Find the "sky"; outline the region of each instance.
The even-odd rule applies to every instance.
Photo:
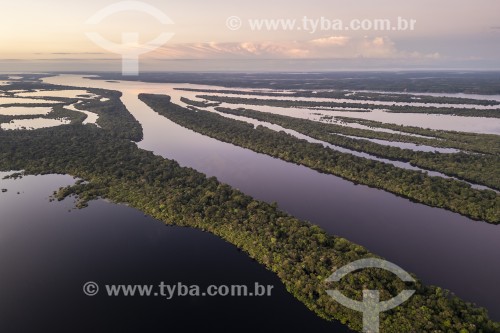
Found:
[[[500,69],[500,0],[494,0],[350,0],[318,0],[298,1],[270,0],[236,1],[155,0],[133,1],[101,0],[0,0],[0,71],[74,71],[81,70],[114,71],[120,70],[123,56],[129,57],[134,54],[139,58],[140,68],[145,71],[177,70],[182,71],[256,71],[279,70],[283,71],[391,69]],[[160,38],[159,45],[149,46],[149,42]]]

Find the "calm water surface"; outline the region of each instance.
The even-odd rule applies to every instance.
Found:
[[[129,110],[143,126],[145,135],[139,147],[152,151],[159,155],[176,160],[182,165],[192,167],[210,176],[215,176],[220,180],[258,199],[278,203],[280,208],[298,217],[319,225],[330,233],[342,236],[353,241],[417,274],[422,281],[449,289],[464,299],[488,308],[492,317],[500,321],[500,267],[497,254],[500,250],[500,227],[471,220],[461,215],[415,203],[380,190],[354,184],[334,176],[322,174],[304,167],[292,164],[209,138],[181,127],[158,115],[138,99],[138,93],[162,93],[172,95],[175,103],[183,93],[172,89],[180,85],[127,82],[113,83],[86,79],[76,76],[64,76],[45,79],[48,83],[119,90],[123,92],[122,100]]]
[[[219,332],[260,331],[264,328],[274,331],[352,332],[339,324],[327,322],[318,317],[287,292],[276,276],[230,244],[210,234],[193,229],[166,226],[134,209],[101,201],[92,202],[85,210],[71,210],[74,204],[70,198],[62,202],[48,202],[53,189],[73,183],[73,178],[66,176],[26,176],[20,180],[0,180],[0,187],[9,191],[0,195],[0,332],[32,333],[43,332],[150,332],[169,331],[176,332],[215,331]],[[157,285],[162,281],[166,284],[196,284],[201,286],[241,284],[253,287],[255,283],[275,286],[271,297],[177,297],[170,300],[160,297],[109,297],[105,295],[105,284],[134,284]],[[96,297],[84,296],[81,286],[88,281],[94,281],[102,287]]]

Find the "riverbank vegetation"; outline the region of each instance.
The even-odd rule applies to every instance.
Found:
[[[292,136],[283,132],[277,132],[260,126],[256,128],[248,123],[227,118],[207,111],[186,109],[171,103],[168,96],[141,94],[139,98],[147,104],[157,112],[182,126],[211,137],[294,163],[300,164],[325,173],[333,174],[354,182],[382,189],[400,196],[431,206],[443,208],[459,213],[472,218],[493,223],[500,223],[500,197],[493,191],[482,191],[471,188],[468,184],[455,180],[438,177],[431,177],[421,172],[398,168],[392,165],[359,157],[329,149],[320,144],[310,143]]]
[[[282,91],[276,90],[270,91],[254,90],[250,91],[246,90],[228,90],[215,88],[213,89],[179,88],[175,90],[204,93],[232,95],[265,96],[281,97],[292,98],[296,97],[315,98],[346,99],[352,100],[377,101],[400,103],[423,103],[456,104],[466,104],[488,106],[499,105],[500,102],[493,100],[488,100],[457,97],[431,96],[423,94],[416,95],[404,93],[393,93],[371,92],[359,91],[337,90],[322,90],[318,91],[312,90],[288,90]]]
[[[200,95],[196,97],[201,98],[208,101],[232,104],[266,106],[288,108],[301,108],[320,109],[325,111],[371,112],[372,109],[383,110],[386,112],[399,113],[414,113],[437,114],[442,114],[467,117],[477,117],[500,118],[500,108],[496,109],[484,109],[470,108],[466,109],[462,108],[438,107],[429,106],[419,107],[409,105],[405,106],[391,105],[384,105],[360,103],[352,102],[318,101],[290,100],[248,98],[227,96],[204,95]],[[349,108],[345,111],[344,108]],[[355,111],[349,109],[356,109]]]
[[[28,131],[0,131],[0,170],[24,170],[25,174],[68,174],[80,179],[73,185],[59,190],[55,196],[61,200],[72,195],[78,196],[78,207],[85,207],[89,200],[104,198],[114,202],[127,204],[165,223],[206,230],[233,244],[277,275],[291,293],[311,310],[327,320],[337,320],[358,331],[362,330],[362,317],[360,313],[341,306],[325,293],[329,289],[341,290],[347,297],[362,300],[362,289],[381,290],[381,300],[388,300],[409,286],[388,271],[377,269],[358,271],[334,284],[326,284],[325,280],[335,270],[358,259],[377,257],[364,248],[345,239],[330,235],[318,227],[297,219],[279,210],[276,206],[255,200],[239,191],[219,182],[216,178],[210,178],[190,168],[181,167],[178,163],[138,148],[135,142],[142,137],[142,126],[134,119],[119,100],[120,94],[114,92],[107,95],[112,99],[107,102],[88,101],[86,111],[99,113],[99,127],[84,125],[77,122],[62,126]],[[407,302],[392,310],[381,314],[381,331],[390,333],[411,332],[447,332],[491,333],[500,332],[500,324],[490,321],[486,310],[478,308],[437,287],[425,285],[418,281],[410,286],[417,292]],[[222,124],[221,132],[240,138],[238,132],[248,135],[253,131],[264,134],[264,139],[256,142],[268,150],[265,139],[276,139],[277,150],[289,147],[289,136],[270,137],[272,131],[254,130],[251,125],[240,121],[232,130],[219,120],[226,119],[216,114],[176,107],[165,96],[141,95],[161,112],[200,126],[196,118],[202,118],[215,131]],[[304,155],[303,142],[294,142],[297,149],[295,153],[283,150],[292,157],[307,159],[322,156],[319,150],[311,150],[319,156]],[[343,162],[339,155],[336,160]],[[463,187],[454,188],[461,191]]]
[[[335,117],[336,120],[346,124],[360,124],[372,128],[374,131],[360,130],[355,132],[359,136],[370,138],[377,138],[385,140],[407,142],[446,148],[454,148],[466,151],[484,154],[500,155],[500,138],[498,135],[453,131],[437,130],[411,126],[400,125],[358,118],[344,117]],[[410,134],[408,135],[398,135],[383,133],[376,129],[385,129]]]
[[[216,102],[212,103],[207,101],[196,101],[185,97],[181,97],[181,99],[180,99],[182,102],[192,106],[205,108],[206,107],[213,107],[218,106],[221,104]]]
[[[319,228],[296,219],[278,210],[276,206],[255,200],[213,178],[208,178],[192,169],[180,167],[175,161],[168,160],[138,148],[132,141],[110,134],[120,130],[108,131],[92,126],[69,125],[56,128],[41,129],[29,132],[23,131],[0,131],[0,170],[24,170],[29,174],[70,174],[82,180],[73,186],[59,190],[58,199],[71,195],[79,195],[79,207],[84,207],[87,201],[97,198],[106,198],[118,203],[126,203],[166,223],[206,230],[228,241],[277,274],[290,292],[310,309],[325,319],[338,320],[356,330],[361,331],[361,313],[342,307],[326,294],[326,290],[334,288],[342,291],[346,296],[362,300],[362,290],[367,288],[381,290],[382,300],[391,298],[407,286],[391,273],[377,269],[370,269],[353,273],[350,277],[332,285],[328,285],[323,281],[336,269],[355,260],[374,256],[365,249],[342,238],[329,235]],[[415,331],[456,332],[500,332],[500,325],[488,319],[487,312],[462,301],[444,290],[417,282],[411,286],[417,292],[410,300],[394,310],[381,314],[381,331],[395,333]]]
[[[32,115],[16,116],[0,115],[0,123],[7,123],[16,119],[33,119],[37,118],[50,119],[67,118],[73,123],[81,123],[86,119],[86,115],[73,110],[69,110],[63,107],[73,104],[77,105],[77,109],[95,113],[99,116],[97,123],[101,128],[112,135],[117,137],[134,141],[140,141],[142,138],[142,129],[140,125],[128,111],[120,100],[121,94],[120,92],[101,89],[88,89],[86,90],[100,98],[85,99],[54,97],[50,97],[50,100],[57,100],[59,104],[14,104],[10,106],[25,107],[51,107],[53,110],[46,115]],[[17,82],[7,86],[2,87],[7,92],[13,89],[20,89],[30,91],[34,91],[45,90],[49,91],[68,90],[82,90],[77,88],[68,86],[57,86],[35,82]],[[29,97],[35,99],[45,100],[47,97]],[[23,97],[18,99],[22,101]]]
[[[500,189],[500,155],[474,154],[465,152],[453,153],[423,152],[384,145],[361,139],[346,137],[345,135],[358,136],[353,133],[362,133],[364,138],[389,137],[393,142],[395,137],[403,136],[378,132],[357,129],[314,121],[253,110],[243,109],[216,108],[217,111],[234,115],[246,117],[279,125],[284,128],[291,129],[308,136],[334,145],[392,160],[408,162],[415,166],[428,170],[437,171],[449,176],[455,177],[495,189]],[[497,149],[500,145],[500,140],[498,136],[481,136],[476,137],[491,139],[489,145],[485,146],[486,139],[477,142],[476,147],[481,143],[483,152],[485,149],[492,150]],[[431,145],[439,140],[409,137],[420,143],[426,142]],[[458,139],[451,142],[460,142]],[[459,138],[463,136],[455,134]]]

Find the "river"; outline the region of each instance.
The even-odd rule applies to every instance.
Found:
[[[193,229],[167,226],[127,206],[113,204],[101,200],[92,202],[87,209],[74,210],[74,200],[68,199],[61,202],[48,202],[53,189],[71,184],[75,181],[69,176],[57,175],[29,176],[16,180],[1,180],[7,173],[0,172],[0,187],[8,192],[0,192],[0,268],[0,331],[24,333],[41,332],[152,332],[162,328],[173,332],[236,331],[261,331],[263,327],[275,331],[305,331],[350,333],[351,331],[339,323],[328,322],[318,317],[288,293],[276,275],[269,271],[232,245],[208,233]],[[111,297],[106,295],[105,284],[141,284],[158,286],[162,281],[167,285],[199,285],[202,289],[212,285],[245,285],[252,289],[256,283],[274,286],[271,296],[255,297],[176,297],[169,299],[162,297]],[[88,280],[98,283],[101,289],[96,296],[91,297],[84,295],[82,287]]]
[[[500,227],[471,220],[458,214],[412,202],[381,190],[355,184],[334,176],[322,174],[307,168],[289,163],[209,138],[182,127],[157,114],[138,99],[138,93],[170,94],[175,103],[184,93],[173,89],[184,85],[121,81],[113,82],[86,79],[80,76],[66,75],[43,79],[48,83],[81,87],[112,89],[123,92],[122,101],[144,128],[144,139],[138,146],[212,176],[258,199],[277,203],[281,209],[295,216],[318,225],[330,233],[344,237],[363,246],[414,273],[425,282],[449,289],[462,298],[488,308],[492,318],[500,321],[500,286],[498,282],[500,275],[497,254],[500,249]]]

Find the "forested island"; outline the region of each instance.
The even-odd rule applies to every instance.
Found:
[[[190,110],[171,103],[169,96],[141,94],[139,98],[160,114],[185,127],[211,137],[291,162],[304,165],[319,171],[336,175],[357,183],[379,188],[406,198],[432,206],[443,208],[477,219],[496,224],[500,223],[500,198],[495,191],[484,191],[473,189],[467,184],[456,180],[437,177],[431,177],[419,171],[401,169],[392,165],[355,156],[345,153],[335,151],[320,144],[312,143],[282,132],[277,132],[262,126],[255,127],[251,124],[241,121],[230,119],[211,112],[200,110]]]
[[[316,139],[330,143],[334,145],[392,160],[407,162],[424,169],[437,171],[444,174],[487,186],[494,189],[500,189],[500,176],[498,168],[500,164],[500,156],[494,153],[500,146],[500,141],[497,135],[476,135],[472,137],[455,133],[446,140],[427,139],[416,137],[403,138],[404,135],[393,134],[353,128],[292,117],[246,109],[215,108],[220,112],[251,118],[279,125],[285,128],[291,129]],[[466,151],[450,154],[442,154],[434,152],[422,152],[379,144],[367,140],[350,138],[343,135],[361,136],[367,138],[387,138],[391,141],[397,141],[400,137],[403,141],[410,141],[432,145],[436,143],[441,146],[469,148],[476,152],[480,150],[483,154],[472,154]],[[469,137],[468,145],[461,143],[463,137]]]
[[[120,93],[112,92],[107,94],[109,102],[89,101],[85,106],[86,110],[100,115],[97,123],[100,127],[73,122],[68,125],[31,131],[0,131],[0,170],[24,170],[25,174],[68,174],[80,179],[74,185],[60,190],[55,196],[60,199],[77,194],[79,207],[84,207],[89,200],[104,198],[134,207],[168,224],[199,228],[213,233],[238,247],[279,276],[289,292],[323,318],[330,320],[338,320],[356,330],[361,330],[361,314],[337,304],[326,293],[326,289],[337,288],[347,296],[361,300],[364,288],[381,290],[381,299],[389,299],[408,286],[389,272],[377,269],[362,270],[331,286],[323,282],[335,269],[360,258],[377,257],[365,249],[342,238],[329,235],[318,227],[289,216],[273,205],[258,201],[232,188],[189,168],[180,167],[177,163],[138,148],[135,143],[142,138],[141,125],[130,115],[119,99]],[[418,292],[407,303],[381,316],[381,329],[385,332],[433,331],[440,332],[500,332],[500,325],[488,319],[487,312],[463,301],[444,290],[418,282],[410,286]],[[142,95],[161,112],[183,115],[205,117],[205,113],[192,111],[172,105],[166,97]],[[208,122],[213,128],[220,126],[220,122]],[[233,128],[233,135],[242,129],[242,125]],[[301,143],[297,143],[297,154],[302,154]],[[281,148],[290,141],[284,136]],[[251,125],[241,123],[248,129],[253,129]],[[223,117],[213,114],[209,116]]]
[[[446,107],[423,106],[419,107],[410,105],[400,106],[402,105],[384,105],[376,104],[356,103],[356,99],[351,102],[317,101],[267,99],[248,98],[225,96],[203,95],[199,95],[196,97],[214,102],[245,105],[253,105],[277,107],[288,108],[309,108],[320,109],[326,111],[330,110],[339,111],[362,112],[370,112],[374,109],[383,110],[387,112],[400,113],[413,113],[436,114],[442,114],[469,117],[477,117],[500,118],[500,108],[494,109],[479,109],[471,107],[470,109]],[[346,110],[344,108],[360,109],[355,111]]]
[[[430,96],[425,94],[416,96],[411,94],[403,93],[393,93],[371,92],[360,91],[338,90],[321,90],[317,91],[305,90],[285,90],[281,92],[256,90],[250,91],[243,90],[207,89],[185,88],[177,88],[176,90],[204,93],[210,93],[230,95],[232,94],[239,95],[268,96],[292,98],[296,97],[319,98],[341,99],[360,100],[372,100],[399,103],[429,103],[452,104],[467,104],[489,106],[500,105],[500,102],[493,100],[482,100],[460,97],[452,97]]]

